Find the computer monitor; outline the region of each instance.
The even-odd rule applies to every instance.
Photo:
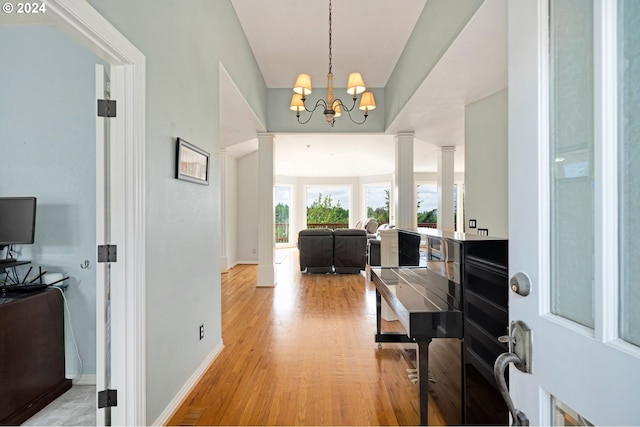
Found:
[[[0,248],[8,245],[19,244],[30,244],[34,243],[35,231],[36,207],[37,201],[36,197],[0,197]]]

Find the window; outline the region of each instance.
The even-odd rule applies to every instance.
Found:
[[[436,184],[417,184],[417,219],[418,227],[433,228],[437,228],[437,218],[438,196],[438,189]]]
[[[307,220],[307,228],[349,228],[350,188],[345,186],[339,187],[332,187],[316,186],[314,187],[307,187],[306,192]]]
[[[390,200],[390,184],[388,183],[383,184],[365,185],[365,204],[367,215],[366,213],[367,218],[374,218],[378,224],[389,224]]]
[[[274,201],[275,205],[275,243],[290,243],[289,233],[290,235],[290,217],[291,195],[291,188],[288,186],[275,186],[275,193]]]

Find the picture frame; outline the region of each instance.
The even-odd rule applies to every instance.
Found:
[[[178,137],[176,143],[176,163],[175,178],[199,184],[205,185],[209,184],[209,162],[210,157],[209,153],[203,150],[181,138]]]

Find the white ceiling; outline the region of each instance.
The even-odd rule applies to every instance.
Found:
[[[298,176],[365,176],[392,173],[394,168],[394,134],[413,130],[416,136],[414,159],[416,172],[436,172],[437,149],[441,146],[456,146],[455,172],[464,172],[464,111],[466,105],[507,87],[506,49],[506,22],[507,0],[486,0],[388,129],[386,135],[322,134],[276,134],[275,172],[279,175]],[[298,73],[309,72],[315,87],[325,87],[328,62],[328,0],[232,0],[268,88],[291,87]],[[350,71],[360,71],[369,87],[384,87],[427,0],[333,0],[333,69],[336,87],[346,87],[346,77]],[[225,72],[221,72],[221,101],[223,106],[221,121],[221,142],[231,156],[239,157],[257,149],[256,131],[264,130]]]

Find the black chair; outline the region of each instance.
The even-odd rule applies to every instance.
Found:
[[[366,264],[367,242],[367,232],[363,229],[336,229],[334,232],[334,268],[336,273],[358,273],[365,268]]]
[[[329,273],[333,272],[333,263],[334,239],[333,230],[326,228],[320,229],[309,229],[301,230],[298,235],[298,242],[300,271],[306,271],[309,273]]]

